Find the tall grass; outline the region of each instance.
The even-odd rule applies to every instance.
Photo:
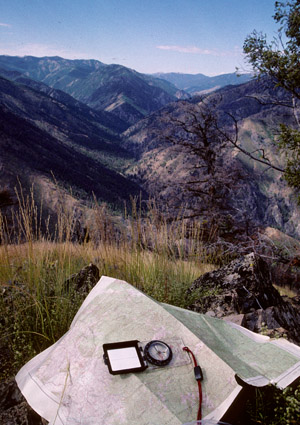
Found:
[[[74,211],[66,209],[64,203],[59,204],[55,217],[44,217],[42,205],[37,205],[32,189],[26,196],[21,187],[17,192],[18,206],[8,214],[0,214],[0,380],[15,374],[20,367],[33,356],[53,343],[65,333],[84,298],[85,294],[76,292],[75,288],[64,284],[69,277],[91,262],[98,267],[101,275],[106,275],[127,281],[157,300],[184,307],[193,301],[186,298],[186,290],[194,279],[215,267],[211,263],[219,263],[219,259],[207,254],[204,244],[201,226],[196,222],[190,223],[182,218],[185,212],[179,213],[178,218],[170,221],[162,215],[154,202],[150,202],[147,210],[142,209],[138,200],[132,200],[131,216],[121,217],[113,216],[104,204],[100,205],[95,201],[80,244],[76,239],[78,221]],[[299,389],[294,393],[287,393],[275,406],[273,401],[268,412],[268,401],[261,397],[261,404],[253,407],[244,422],[249,424],[259,423],[272,413],[276,423],[294,423],[299,407]]]
[[[154,202],[150,203],[148,210],[141,210],[138,200],[132,200],[132,215],[121,217],[112,216],[105,206],[94,203],[81,243],[75,240],[77,221],[74,211],[67,210],[61,202],[55,217],[44,217],[42,206],[36,204],[33,191],[25,195],[21,187],[17,192],[18,206],[5,216],[0,213],[0,283],[1,287],[0,304],[0,372],[3,377],[14,372],[30,358],[53,343],[66,332],[85,295],[79,293],[72,287],[66,287],[65,283],[69,276],[77,272],[84,266],[92,262],[98,267],[101,275],[106,275],[127,281],[157,300],[184,307],[191,301],[186,298],[186,290],[194,279],[213,268],[202,244],[201,229],[196,223],[191,224],[179,217],[171,222],[161,215]]]

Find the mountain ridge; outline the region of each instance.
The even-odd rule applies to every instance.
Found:
[[[0,152],[3,159],[0,169],[1,187],[9,187],[12,194],[18,178],[25,181],[34,176],[34,180],[45,177],[51,180],[52,176],[67,190],[71,187],[74,194],[78,193],[81,199],[90,200],[94,195],[99,201],[120,207],[133,195],[138,195],[145,192],[140,187],[111,166],[104,163],[101,156],[109,156],[115,161],[125,161],[130,159],[127,152],[121,147],[119,136],[112,133],[107,133],[99,123],[97,113],[79,102],[65,103],[27,86],[18,82],[14,82],[0,77]],[[56,97],[61,97],[59,92]]]
[[[31,56],[17,57],[0,55],[0,68],[13,72],[18,72],[34,80],[42,82],[51,87],[63,91],[92,108],[97,110],[108,111],[127,123],[127,127],[134,124],[156,110],[177,99],[187,99],[191,96],[207,90],[211,91],[229,84],[239,84],[245,82],[245,76],[238,77],[234,74],[225,74],[214,77],[208,77],[202,74],[183,74],[171,73],[143,74],[122,65],[114,64],[108,65],[93,59],[79,60],[65,59],[57,56],[51,57],[46,56],[41,58]],[[177,82],[178,78],[182,81]]]
[[[143,81],[136,72],[117,65],[107,66],[95,61],[75,61],[66,61],[68,72],[60,66],[61,58],[45,59],[47,67],[43,72],[57,82],[73,77],[81,81],[92,71],[96,89],[91,91],[96,98],[90,97],[90,101],[101,103],[98,111],[75,99],[64,91],[48,86],[44,82],[33,80],[22,72],[31,62],[39,62],[39,58],[19,59],[17,64],[11,59],[7,59],[11,66],[3,70],[3,62],[0,56],[0,72],[8,78],[0,78],[0,105],[7,122],[2,120],[2,155],[10,155],[9,161],[17,161],[24,168],[25,157],[36,172],[41,173],[42,169],[36,169],[30,161],[33,157],[38,162],[38,153],[20,157],[18,150],[35,148],[43,156],[39,166],[50,169],[49,162],[56,150],[58,154],[53,166],[62,182],[67,175],[66,184],[73,184],[85,198],[91,188],[102,201],[121,204],[132,195],[137,195],[140,191],[159,197],[165,205],[170,199],[176,208],[187,201],[190,208],[195,201],[187,198],[188,191],[183,182],[201,178],[193,159],[184,152],[175,152],[166,141],[168,134],[174,123],[172,116],[184,117],[185,106],[198,108],[203,100],[203,96],[180,100],[174,97],[161,108],[158,103],[151,114],[145,101],[142,108],[135,97],[137,92],[143,92],[142,97],[146,98],[157,89],[156,102],[162,89],[148,85],[145,93]],[[224,183],[224,191],[228,190],[227,211],[231,219],[241,223],[251,219],[253,226],[271,226],[279,228],[292,236],[300,236],[300,217],[291,193],[279,174],[264,169],[232,147],[224,152],[223,165],[218,170],[218,175]],[[248,151],[264,150],[276,164],[283,160],[274,149],[275,129],[280,121],[288,123],[292,116],[279,105],[273,106],[254,100],[267,89],[268,95],[279,95],[284,100],[283,92],[271,92],[262,80],[252,80],[247,83],[225,87],[204,98],[215,100],[217,114],[222,116],[221,126],[234,125],[227,114],[232,114],[238,122],[241,140]],[[120,79],[124,79],[122,87],[132,91],[128,99],[119,88]],[[105,70],[106,75],[100,87],[97,73],[100,68]],[[111,89],[106,93],[106,77]],[[131,113],[135,124],[129,127]],[[24,141],[19,138],[18,133],[25,135]],[[9,129],[8,123],[12,128],[14,120],[16,129]],[[26,147],[28,140],[33,145]],[[68,177],[68,167],[72,168]]]
[[[174,73],[156,73],[152,75],[165,80],[175,85],[178,89],[183,90],[191,95],[199,94],[199,92],[204,94],[205,92],[218,89],[228,85],[239,85],[251,80],[253,74],[247,73],[239,75],[237,73],[233,73],[221,74],[216,76],[210,77],[200,73],[196,74]]]
[[[121,65],[107,65],[95,60],[70,60],[57,57],[49,57],[37,58],[30,56],[21,57],[0,56],[0,68],[11,71],[17,71],[32,79],[42,82],[53,88],[62,90],[78,100],[97,110],[107,110],[130,125],[157,109],[176,99],[176,94],[180,91],[169,83],[137,72]]]
[[[198,208],[198,216],[201,217],[201,211],[206,204],[201,192],[208,189],[195,185],[193,189],[186,184],[191,181],[199,182],[204,179],[199,163],[200,157],[194,156],[187,150],[180,148],[184,135],[180,122],[187,122],[189,111],[191,116],[196,115],[201,104],[210,101],[214,108],[222,128],[232,130],[234,123],[228,114],[232,114],[237,119],[239,131],[238,136],[243,148],[249,152],[264,152],[264,156],[269,157],[274,164],[284,168],[284,157],[279,154],[274,143],[279,122],[291,123],[294,119],[288,108],[278,105],[264,104],[256,100],[255,96],[261,94],[261,90],[266,89],[264,81],[253,80],[244,84],[226,88],[208,96],[205,100],[194,98],[190,101],[180,101],[171,104],[147,117],[124,132],[124,146],[138,157],[138,161],[129,171],[150,194],[159,194],[161,204],[176,212],[180,205],[186,205],[187,216],[195,216]],[[289,188],[279,172],[250,159],[232,145],[228,143],[216,167],[216,176],[222,184],[225,198],[218,211],[221,216],[230,218],[230,223],[238,223],[245,228],[253,228],[269,226],[277,228],[294,237],[300,237],[300,212],[293,191]],[[276,94],[284,99],[282,90]],[[270,96],[275,94],[268,88]],[[180,142],[176,146],[176,136]]]

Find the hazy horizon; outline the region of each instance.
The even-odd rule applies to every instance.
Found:
[[[235,72],[236,66],[242,70],[245,66],[242,49],[245,38],[255,29],[264,33],[271,39],[275,33],[276,27],[273,17],[275,0],[249,0],[242,2],[238,0],[153,0],[149,1],[137,0],[52,0],[51,2],[43,0],[12,0],[8,1],[0,0],[1,9],[0,36],[0,54],[12,56],[58,56],[68,59],[94,59],[107,64],[116,63],[146,74],[175,72],[176,73],[201,74],[212,76]]]

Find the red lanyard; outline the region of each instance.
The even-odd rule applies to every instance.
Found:
[[[196,379],[198,384],[199,400],[199,405],[198,410],[197,421],[202,419],[201,409],[202,405],[202,390],[201,381],[203,380],[203,376],[202,371],[200,367],[197,363],[196,359],[192,351],[187,347],[183,347],[183,350],[191,354],[193,360],[194,366],[195,379]]]

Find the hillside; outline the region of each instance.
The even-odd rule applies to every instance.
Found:
[[[123,164],[132,160],[127,152],[121,147],[118,135],[100,123],[103,117],[106,125],[111,123],[109,117],[90,109],[85,105],[60,92],[51,89],[51,93],[46,94],[49,88],[42,87],[44,91],[38,91],[35,83],[33,88],[15,81],[0,78],[0,121],[1,187],[7,189],[14,197],[14,187],[17,183],[17,178],[26,186],[33,181],[37,184],[42,181],[53,181],[53,176],[64,190],[72,190],[73,196],[83,199],[91,199],[94,193],[99,200],[118,206],[123,206],[123,202],[129,199],[129,195],[139,194],[141,190],[139,186],[126,178],[119,171]],[[47,184],[42,189],[46,198],[47,192]]]
[[[187,215],[200,215],[204,219],[211,214],[207,208],[207,198],[205,194],[210,186],[210,181],[200,184],[210,177],[202,173],[200,157],[183,148],[182,142],[186,136],[178,122],[187,122],[193,115],[200,116],[202,102],[195,97],[191,102],[183,101],[174,103],[155,113],[133,126],[124,133],[124,145],[140,158],[137,164],[129,172],[152,194],[159,194],[162,204],[175,212],[182,203],[187,206]],[[250,159],[228,143],[225,148],[216,148],[215,175],[217,192],[214,196],[214,212],[224,219],[224,231],[229,234],[237,228],[250,229],[268,226],[275,227],[293,236],[300,237],[299,221],[300,215],[292,190],[288,188],[280,173]],[[274,94],[263,81],[253,81],[234,87],[227,87],[208,97],[205,101],[214,105],[220,127],[232,131],[234,123],[228,115],[230,112],[238,121],[238,140],[242,147],[250,152],[261,151],[277,166],[284,165],[284,158],[279,156],[275,143],[278,122],[292,123],[293,119],[289,108],[260,103],[254,97],[261,96],[263,92],[270,97]],[[285,101],[284,92],[277,92]]]
[[[296,205],[293,192],[287,187],[280,173],[252,160],[230,145],[217,151],[215,165],[215,195],[208,208],[207,197],[201,195],[201,190],[208,192],[210,183],[198,184],[202,179],[209,181],[199,167],[199,157],[193,156],[180,145],[169,141],[184,140],[178,121],[188,122],[189,117],[201,115],[203,96],[170,102],[161,109],[157,98],[164,103],[176,97],[172,94],[159,96],[162,85],[167,90],[169,84],[157,79],[160,89],[151,78],[117,65],[105,65],[97,61],[71,61],[58,58],[22,58],[0,57],[0,74],[5,75],[0,81],[2,151],[7,157],[3,170],[16,175],[15,169],[26,170],[26,174],[50,177],[53,173],[63,187],[72,187],[78,198],[88,199],[93,192],[99,199],[118,206],[131,195],[137,195],[141,189],[159,199],[163,207],[175,214],[181,205],[185,205],[187,216],[213,217],[212,208],[218,217],[222,217],[223,229],[229,234],[243,228],[247,233],[259,227],[272,226],[299,238],[299,209]],[[228,114],[232,114],[238,122],[239,142],[243,148],[251,152],[263,152],[275,165],[282,166],[285,158],[279,157],[275,144],[277,128],[279,122],[293,123],[289,108],[262,101],[263,96],[272,97],[279,96],[283,102],[288,101],[284,92],[271,90],[266,80],[252,80],[244,84],[224,87],[207,96],[204,102],[210,102],[215,110],[219,127],[232,131],[234,123]],[[85,96],[84,103],[59,89],[55,89],[49,85],[67,89],[78,98]],[[120,88],[131,94],[124,103],[120,98]],[[139,120],[127,130],[132,111],[134,107],[133,121]],[[144,106],[137,115],[137,104],[141,101]],[[90,108],[86,103],[92,104],[95,108]],[[223,80],[228,82],[227,76],[223,76]]]
[[[170,102],[183,95],[178,89],[169,82],[145,75],[120,65],[107,65],[95,60],[68,60],[58,57],[49,57],[39,58],[28,56],[23,58],[6,56],[0,56],[0,68],[9,71],[18,72],[34,80],[42,82],[51,87],[64,91],[76,99],[99,111],[108,111],[126,122],[128,126]]]
[[[192,95],[212,91],[223,87],[229,85],[236,85],[244,83],[251,79],[251,74],[243,74],[239,76],[235,73],[224,74],[212,77],[207,76],[203,74],[194,74],[172,73],[157,73],[152,75],[154,76],[167,81],[171,83],[179,89],[184,91]]]
[[[26,86],[37,92],[44,94],[50,97],[55,101],[57,101],[67,105],[73,115],[80,117],[84,120],[86,118],[92,122],[97,123],[98,131],[102,128],[104,138],[114,138],[127,128],[127,123],[110,113],[105,111],[96,111],[61,90],[54,89],[44,83],[37,81],[25,76],[17,71],[8,71],[0,68],[0,76],[4,77],[4,78]],[[35,107],[37,115],[39,112],[38,108]]]

